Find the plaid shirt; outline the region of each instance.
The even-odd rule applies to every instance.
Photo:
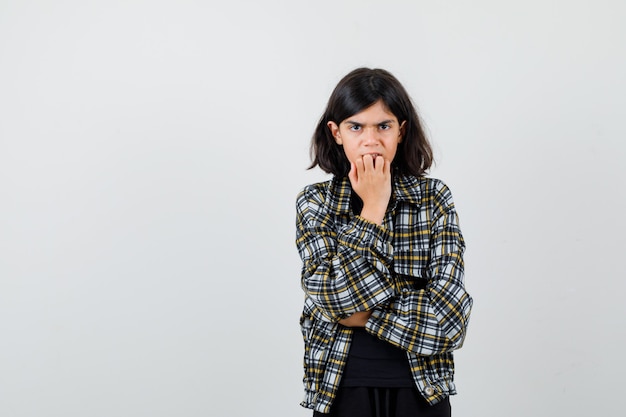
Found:
[[[305,344],[304,367],[305,397],[301,405],[327,414],[338,389],[350,346],[352,329],[338,324],[339,320],[359,311],[371,310],[372,314],[365,327],[366,331],[406,351],[416,387],[431,405],[456,392],[453,380],[454,366],[452,351],[462,346],[473,301],[464,288],[464,266],[462,257],[465,246],[451,194],[447,186],[438,179],[398,175],[394,177],[392,197],[382,227],[352,214],[350,203],[352,190],[347,177],[309,185],[297,197],[296,244],[303,263],[301,279],[305,294],[304,307],[300,322]]]

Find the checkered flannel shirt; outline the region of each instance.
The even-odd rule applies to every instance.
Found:
[[[300,322],[305,344],[304,367],[305,397],[301,405],[328,414],[338,388],[350,346],[352,329],[338,324],[339,320],[359,311],[371,310],[372,314],[365,327],[366,331],[406,351],[416,387],[429,403],[434,404],[449,395],[456,394],[452,351],[462,346],[473,301],[465,290],[463,255],[465,243],[458,225],[458,218],[450,191],[442,181],[430,178],[394,175],[392,198],[381,227],[352,213],[350,203],[352,190],[348,178],[337,178],[308,186],[297,195],[296,244],[303,263],[301,281],[305,294],[304,307]]]

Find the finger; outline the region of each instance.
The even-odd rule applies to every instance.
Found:
[[[364,168],[370,170],[370,169],[374,169],[374,159],[371,154],[367,154],[362,157],[362,159],[364,164]]]
[[[380,155],[378,155],[375,159],[374,164],[374,168],[380,170],[378,171],[384,172],[384,168],[385,162],[384,158]]]
[[[354,162],[356,167],[357,175],[357,177],[359,177],[364,173],[365,169],[365,163],[363,159],[361,158],[357,158],[355,162]]]
[[[385,175],[390,174],[391,162],[392,161],[384,160],[383,158],[383,172]]]

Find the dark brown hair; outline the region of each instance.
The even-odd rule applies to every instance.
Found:
[[[313,161],[309,169],[319,166],[325,172],[339,176],[346,176],[350,168],[350,164],[341,146],[336,143],[327,124],[332,121],[338,124],[381,100],[387,109],[397,118],[399,123],[405,122],[403,132],[403,139],[399,144],[392,165],[397,173],[421,176],[430,168],[433,162],[433,153],[427,138],[422,128],[419,117],[410,97],[400,82],[385,69],[356,68],[340,80],[330,97],[325,111],[320,119],[312,138],[310,152]]]

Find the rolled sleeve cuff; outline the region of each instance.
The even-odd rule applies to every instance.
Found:
[[[353,220],[338,233],[338,242],[354,250],[360,255],[375,263],[379,261],[388,266],[393,262],[393,247],[392,243],[393,237],[393,232],[375,223],[369,221],[359,216],[355,216]]]

